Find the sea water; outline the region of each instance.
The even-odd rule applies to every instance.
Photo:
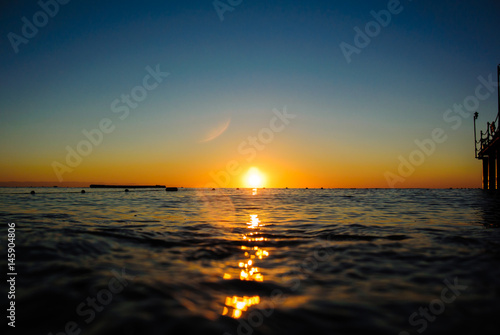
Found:
[[[0,193],[0,215],[2,223],[0,261],[2,272],[7,276],[8,223],[15,223],[15,299],[6,298],[11,285],[3,279],[1,300],[5,315],[10,301],[15,300],[15,328],[7,327],[14,334],[349,334],[497,334],[500,324],[500,260],[499,199],[480,190],[384,189],[179,189],[178,193],[159,190],[107,190],[64,188],[1,188]],[[10,319],[2,317],[6,326]]]

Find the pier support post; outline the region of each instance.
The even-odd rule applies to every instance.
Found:
[[[493,153],[490,153],[488,158],[489,164],[489,190],[496,190],[496,152],[491,152]]]
[[[483,157],[482,159],[483,167],[483,189],[486,190],[487,190],[489,185],[488,184],[488,159],[487,157]]]

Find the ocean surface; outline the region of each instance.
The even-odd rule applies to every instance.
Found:
[[[0,188],[1,247],[0,262],[4,279],[7,272],[7,223],[15,223],[16,327],[7,329],[9,334],[249,334],[498,334],[500,326],[500,202],[498,198],[481,190],[379,189],[218,189],[179,189],[179,193],[160,190],[106,190],[67,188]],[[7,323],[6,315],[8,286],[5,279],[1,283],[2,322]]]

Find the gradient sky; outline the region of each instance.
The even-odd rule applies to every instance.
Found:
[[[251,167],[256,167],[266,176],[265,187],[389,187],[387,171],[400,176],[394,187],[481,187],[481,162],[474,159],[473,128],[472,117],[465,118],[460,126],[442,119],[446,111],[475,93],[479,76],[496,78],[496,68],[500,61],[500,3],[496,1],[401,1],[402,12],[392,15],[391,20],[348,64],[339,45],[343,42],[354,45],[355,26],[364,30],[367,23],[374,20],[370,12],[388,9],[388,1],[270,1],[244,0],[220,20],[212,1],[72,1],[66,4],[25,44],[19,44],[17,54],[8,38],[10,32],[22,36],[23,16],[30,22],[41,8],[35,1],[17,1],[0,7],[0,158],[0,182],[24,181],[60,183],[53,167],[54,161],[66,166],[67,146],[76,150],[78,143],[87,139],[81,131],[97,128],[102,119],[111,119],[113,131],[103,135],[102,143],[93,146],[80,163],[61,175],[63,182],[160,184],[189,187],[217,186],[244,187],[243,177]],[[112,102],[142,84],[148,68],[170,73],[123,120],[112,108]],[[442,128],[447,138],[411,173],[402,176],[398,171],[400,156],[406,159],[418,148],[414,141],[428,139],[435,128]],[[496,88],[489,98],[480,102],[478,130],[495,119],[497,112]],[[276,110],[296,116],[277,132],[268,132]],[[265,137],[253,154],[248,137]]]

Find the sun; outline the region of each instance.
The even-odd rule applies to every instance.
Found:
[[[247,187],[254,188],[260,188],[264,186],[265,179],[264,175],[260,172],[258,168],[254,167],[253,167],[251,168],[250,168],[245,177],[245,183]]]
[[[248,182],[249,186],[253,187],[254,188],[259,188],[262,183],[262,179],[260,176],[260,175],[255,174],[251,174],[248,178]]]

